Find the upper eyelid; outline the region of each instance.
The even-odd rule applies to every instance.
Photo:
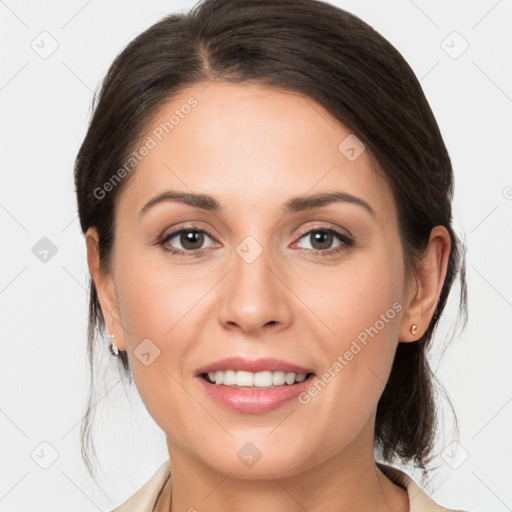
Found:
[[[326,222],[319,226],[308,226],[300,230],[299,235],[301,237],[313,231],[317,231],[326,230],[332,231],[337,234],[345,236],[348,238],[352,238],[352,236],[348,230],[338,227],[333,227],[330,222]]]

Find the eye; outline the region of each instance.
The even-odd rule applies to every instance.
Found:
[[[187,256],[193,256],[200,255],[207,250],[202,247],[206,238],[212,238],[212,236],[205,230],[196,226],[186,226],[165,235],[159,242],[165,249],[172,253]],[[175,247],[176,244],[182,247]]]
[[[321,227],[307,231],[306,233],[301,236],[300,240],[305,239],[311,241],[312,247],[306,247],[304,248],[307,253],[322,254],[331,254],[339,252],[353,245],[353,240],[345,234],[341,233],[334,229]],[[332,247],[333,242],[338,241],[338,245]]]
[[[202,247],[208,238],[213,239],[213,236],[207,231],[197,226],[185,226],[166,234],[161,239],[159,243],[165,250],[179,256],[200,256],[211,249]],[[321,255],[332,255],[347,249],[353,246],[354,242],[352,238],[332,228],[324,227],[319,227],[308,231],[302,234],[299,240],[305,239],[311,242],[312,247],[304,247],[300,246],[306,254]],[[337,240],[338,244],[333,247],[332,245]]]

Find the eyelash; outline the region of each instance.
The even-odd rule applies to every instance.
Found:
[[[354,245],[354,240],[348,236],[332,228],[324,226],[320,226],[313,229],[310,229],[300,234],[299,240],[305,236],[312,233],[321,232],[332,234],[343,243],[337,247],[328,250],[308,249],[302,249],[306,254],[310,254],[316,256],[333,256],[341,252],[350,248]],[[171,239],[183,232],[188,232],[193,231],[206,234],[213,239],[213,235],[207,230],[194,225],[188,225],[165,235],[159,240],[158,244],[162,246],[167,251],[175,255],[183,257],[200,257],[205,253],[211,251],[211,249],[201,249],[194,251],[185,251],[166,246],[167,242]]]

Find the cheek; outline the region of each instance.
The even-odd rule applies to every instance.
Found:
[[[401,304],[402,296],[403,268],[395,254],[388,254],[372,249],[335,268],[319,271],[303,278],[304,288],[300,293],[302,297],[308,297],[305,301],[310,308],[324,324],[323,332],[330,332],[330,338],[336,340],[333,344],[340,348],[348,341],[359,337],[364,341],[366,330],[376,325],[380,337],[391,338],[397,333],[399,312],[402,308]],[[327,325],[328,331],[324,330]]]
[[[126,336],[126,347],[135,386],[148,412],[156,423],[172,434],[175,426],[179,432],[179,423],[188,420],[177,413],[185,409],[185,404],[180,402],[187,397],[179,383],[183,381],[179,362],[187,360],[188,344],[184,329],[194,314],[189,305],[192,301],[189,290],[182,287],[163,272],[147,265],[139,265],[133,259],[126,260],[116,268],[118,301],[124,326],[128,332]]]
[[[163,411],[161,403],[170,403],[170,396],[177,400],[183,396],[183,390],[178,383],[192,370],[186,365],[190,358],[189,353],[195,345],[191,342],[197,334],[197,327],[200,323],[201,308],[198,303],[212,286],[212,277],[196,272],[192,281],[185,265],[166,266],[150,257],[133,252],[129,256],[126,251],[123,257],[116,260],[116,292],[123,325],[127,332],[125,337],[130,365],[136,386],[148,410],[157,423],[161,424]],[[119,245],[119,254],[123,254],[121,245]]]
[[[175,302],[173,298],[176,292],[170,287],[165,287],[164,281],[156,281],[151,278],[151,274],[147,269],[139,270],[129,273],[119,273],[118,300],[124,324],[129,332],[127,344],[133,350],[136,344],[141,342],[141,338],[152,338],[157,344],[163,333],[170,329],[173,324],[173,308],[169,306]]]
[[[185,266],[167,267],[160,262],[156,264],[150,256],[124,258],[117,266],[116,273],[118,300],[124,324],[130,333],[127,342],[132,348],[144,338],[151,338],[161,349],[172,338],[174,333],[182,329],[191,322],[195,314],[194,306],[207,288],[206,283],[203,287],[202,276],[195,274],[192,282]]]
[[[323,293],[309,294],[311,308],[322,321],[317,323],[316,333],[324,370],[318,377],[320,381],[315,387],[323,398],[311,398],[311,402],[322,403],[322,409],[330,413],[323,420],[344,424],[348,432],[357,423],[366,420],[375,408],[387,381],[396,350],[400,323],[403,307],[401,303],[402,269],[392,255],[376,258],[369,254],[362,260],[338,269],[335,277],[316,279],[316,285]],[[323,414],[321,409],[314,413]]]

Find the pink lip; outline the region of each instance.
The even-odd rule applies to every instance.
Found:
[[[298,374],[314,373],[312,369],[308,369],[279,359],[271,358],[262,358],[255,360],[251,360],[241,357],[231,357],[216,361],[199,368],[196,372],[196,377],[204,373],[219,371],[233,370],[238,371],[238,370],[247,371],[255,373],[263,371],[277,371],[292,372]]]
[[[306,390],[314,377],[314,372],[310,369],[299,366],[280,359],[270,358],[262,358],[255,360],[250,360],[243,357],[231,357],[213,362],[200,368],[196,372],[196,377],[203,389],[211,399],[227,408],[240,412],[252,414],[262,413],[277,408]],[[299,383],[259,389],[239,388],[229,386],[212,384],[200,376],[206,373],[227,370],[256,372],[267,371],[275,371],[292,372],[296,374],[313,374],[303,381]]]
[[[197,379],[205,392],[212,400],[225,407],[240,412],[250,414],[257,414],[266,412],[274,409],[284,404],[306,390],[310,385],[315,376],[310,376],[302,382],[291,385],[286,384],[272,388],[262,389],[237,388],[223,385],[212,384],[200,376],[195,379]]]

